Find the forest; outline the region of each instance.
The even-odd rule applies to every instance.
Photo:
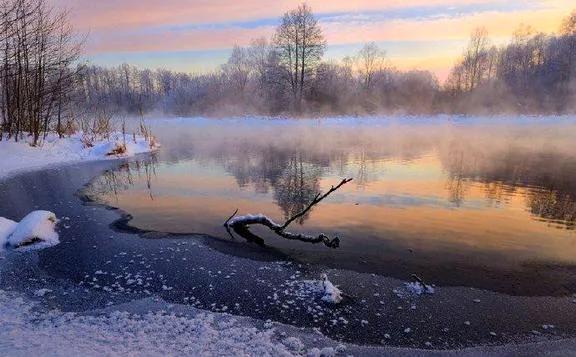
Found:
[[[480,27],[471,34],[469,42],[445,83],[440,83],[433,73],[422,70],[400,71],[390,65],[385,50],[375,43],[367,43],[359,51],[339,61],[323,60],[327,44],[320,24],[309,6],[304,4],[284,14],[272,38],[256,38],[246,47],[235,46],[226,62],[210,73],[179,73],[164,69],[141,69],[126,63],[109,69],[82,61],[82,38],[70,25],[67,12],[53,8],[44,0],[3,0],[1,4],[0,55],[1,121],[0,132],[16,139],[23,132],[33,133],[35,144],[47,131],[54,130],[61,135],[68,131],[106,125],[111,117],[156,114],[184,116],[305,116],[403,114],[412,115],[439,114],[566,114],[575,112],[576,86],[576,12],[567,16],[557,34],[537,33],[527,25],[515,30],[509,43],[501,46],[493,45],[486,30]],[[87,120],[95,117],[100,119],[96,124]]]

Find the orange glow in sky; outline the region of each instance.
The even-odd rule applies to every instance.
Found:
[[[230,50],[235,44],[246,45],[255,37],[270,37],[282,13],[297,6],[301,1],[282,0],[272,2],[265,0],[247,0],[243,1],[217,0],[208,1],[200,0],[125,0],[121,1],[103,0],[51,0],[56,6],[68,8],[74,25],[78,30],[90,34],[85,49],[89,60],[97,64],[110,65],[128,62],[144,67],[164,67],[180,71],[194,72],[211,70],[225,61]],[[329,45],[326,58],[336,60],[355,53],[363,43],[375,41],[386,51],[393,66],[402,69],[428,69],[444,80],[449,69],[461,53],[471,31],[480,25],[487,29],[495,44],[506,43],[517,27],[523,24],[530,25],[536,32],[555,33],[561,22],[576,6],[571,0],[404,0],[373,1],[367,0],[346,1],[342,0],[312,0],[307,2],[312,7],[320,22]]]

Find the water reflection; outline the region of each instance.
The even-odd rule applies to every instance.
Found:
[[[340,265],[352,262],[389,273],[400,270],[408,276],[412,273],[462,274],[448,281],[457,285],[468,272],[483,272],[478,281],[489,278],[494,285],[504,272],[519,279],[519,273],[528,283],[535,267],[563,265],[573,266],[576,260],[576,180],[576,148],[573,144],[575,125],[525,126],[488,125],[480,127],[445,125],[416,126],[366,125],[357,126],[317,125],[285,121],[280,123],[229,127],[228,123],[212,123],[186,130],[161,128],[155,130],[166,145],[157,159],[125,165],[114,172],[107,172],[90,186],[91,195],[121,208],[135,216],[129,224],[143,229],[180,233],[197,232],[225,238],[222,223],[236,208],[243,213],[264,213],[279,222],[301,210],[321,191],[325,191],[342,177],[354,177],[354,181],[300,219],[296,231],[316,234],[323,233],[342,237],[341,250],[329,253],[297,243],[265,239],[272,246],[309,261],[327,259]],[[550,270],[547,279],[558,282],[557,272]],[[347,260],[334,260],[338,255]]]
[[[94,201],[101,201],[104,196],[109,204],[112,198],[117,204],[119,201],[119,194],[132,188],[137,180],[144,183],[147,190],[149,199],[153,201],[154,197],[152,189],[152,183],[153,179],[156,175],[156,170],[157,162],[156,155],[153,154],[143,160],[137,160],[120,164],[115,170],[106,170],[99,176],[93,180],[82,192],[82,194]]]

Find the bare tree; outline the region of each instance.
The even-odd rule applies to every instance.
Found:
[[[58,130],[60,130],[62,113],[69,98],[68,95],[72,89],[76,73],[70,66],[78,59],[80,46],[73,36],[66,12],[59,12],[50,7],[46,0],[2,0],[0,4],[1,10],[2,36],[0,40],[0,52],[2,99],[2,131],[6,131],[9,137],[14,137],[17,141],[25,132],[31,134],[33,145],[37,145],[48,130],[54,118],[58,120]]]
[[[360,73],[363,78],[363,85],[366,90],[371,89],[373,82],[376,73],[382,70],[384,66],[386,56],[385,51],[381,50],[375,42],[370,42],[372,43],[365,44],[359,52],[357,57],[359,64],[359,69]]]
[[[463,65],[465,84],[465,89],[471,91],[479,85],[485,77],[487,70],[489,41],[487,32],[485,28],[478,28],[472,33],[468,47],[466,50],[463,61]]]
[[[284,77],[290,88],[297,109],[301,108],[304,91],[308,84],[308,80],[312,76],[314,68],[318,65],[323,55],[325,49],[326,43],[319,25],[310,8],[307,4],[302,4],[297,9],[287,12],[283,17],[274,37],[274,42],[281,64],[284,69]]]
[[[243,94],[248,83],[251,73],[251,69],[247,49],[235,45],[227,63],[223,67],[224,72],[233,86],[234,90],[241,94]]]
[[[576,10],[574,10],[569,16],[564,19],[561,26],[560,33],[565,36],[575,36],[576,34]]]

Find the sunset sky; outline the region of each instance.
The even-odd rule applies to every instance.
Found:
[[[142,67],[155,68],[161,67],[186,72],[207,72],[224,63],[234,44],[245,45],[253,38],[272,35],[281,15],[286,11],[299,5],[302,1],[244,0],[51,0],[54,4],[70,9],[72,22],[77,30],[89,34],[85,49],[87,59],[96,64],[115,65],[126,62]],[[354,0],[312,0],[307,3],[312,7],[319,20],[329,45],[325,58],[336,60],[354,53],[366,42],[375,41],[385,50],[392,65],[400,69],[429,69],[443,79],[465,45],[470,32],[477,26],[485,26],[495,44],[507,42],[516,28],[523,24],[531,25],[535,30],[550,33],[557,32],[561,22],[576,6],[573,0],[392,0],[388,1]]]

